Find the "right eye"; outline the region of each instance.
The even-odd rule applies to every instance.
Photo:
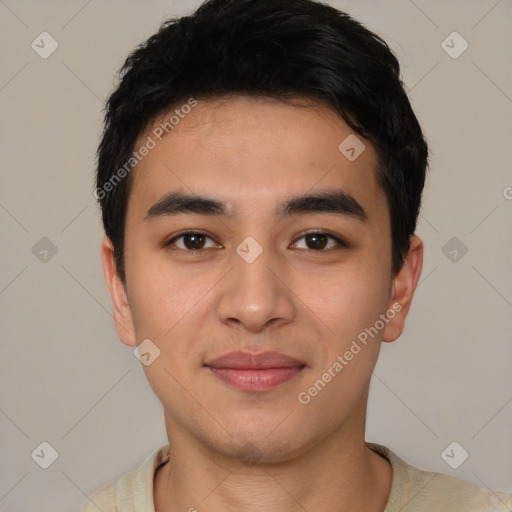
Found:
[[[203,233],[196,231],[191,230],[187,230],[180,233],[172,238],[172,239],[165,243],[165,247],[173,245],[177,240],[182,239],[182,246],[177,246],[178,250],[181,250],[187,252],[200,251],[205,248],[205,244],[205,240],[208,239],[213,240],[209,236]],[[212,247],[206,247],[207,249]]]

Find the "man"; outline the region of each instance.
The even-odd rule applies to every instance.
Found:
[[[428,162],[428,148],[399,77],[399,64],[384,41],[342,12],[310,0],[210,0],[190,16],[165,22],[161,29],[127,58],[119,85],[108,100],[104,134],[98,152],[97,197],[101,207],[106,236],[102,246],[102,258],[118,335],[124,344],[135,347],[151,386],[162,404],[169,443],[150,455],[140,467],[93,494],[84,505],[83,512],[270,511],[462,511],[511,510],[512,496],[483,489],[453,477],[422,471],[406,463],[385,446],[365,442],[365,419],[370,380],[382,342],[391,342],[400,337],[422,269],[423,243],[414,234]]]

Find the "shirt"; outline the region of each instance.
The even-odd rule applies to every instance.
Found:
[[[368,448],[386,458],[391,464],[393,472],[391,491],[384,512],[512,512],[512,494],[491,491],[457,478],[436,472],[424,471],[410,465],[385,446],[367,442]],[[84,504],[81,512],[125,512],[155,512],[153,497],[153,481],[156,469],[170,459],[169,445],[164,445],[148,456],[138,468],[126,474],[114,482],[93,493]]]

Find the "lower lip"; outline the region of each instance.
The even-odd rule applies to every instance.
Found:
[[[252,369],[217,368],[209,367],[213,374],[226,383],[241,389],[251,391],[261,391],[273,388],[291,379],[302,371],[304,367],[278,368],[256,370]]]

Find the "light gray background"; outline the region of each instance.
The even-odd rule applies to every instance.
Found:
[[[199,1],[72,1],[0,0],[0,37],[2,52],[0,75],[1,160],[0,205],[1,260],[0,264],[1,366],[0,423],[1,433],[0,509],[6,512],[56,512],[78,510],[89,494],[140,464],[149,453],[166,442],[162,408],[150,389],[138,360],[117,338],[100,260],[101,223],[93,195],[94,156],[101,129],[103,102],[113,86],[113,76],[133,48],[157,30],[163,17],[191,12]],[[511,0],[451,1],[402,0],[382,1],[330,1],[385,38],[399,58],[411,101],[433,151],[418,234],[425,242],[424,268],[403,335],[395,344],[384,344],[372,384],[368,417],[367,440],[385,444],[409,462],[421,468],[450,474],[493,489],[512,491],[512,199],[511,141],[512,113],[512,4]],[[449,468],[440,454],[454,440],[469,452],[469,457],[456,471]],[[42,59],[30,46],[42,31],[50,32],[60,46],[48,59]],[[36,464],[30,454],[45,440],[60,454],[46,471]],[[455,60],[440,45],[455,30],[469,43],[469,48]],[[45,263],[39,260],[31,250],[42,237],[50,238],[59,251]],[[456,236],[469,251],[455,263],[442,253],[444,245]]]

